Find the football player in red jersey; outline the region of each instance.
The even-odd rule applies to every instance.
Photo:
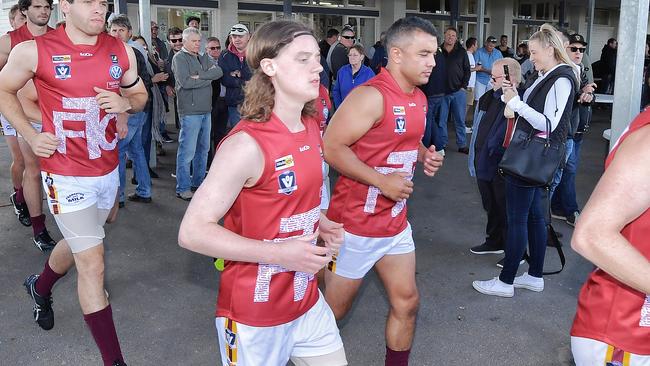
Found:
[[[633,121],[612,150],[607,158],[605,171],[579,217],[571,243],[571,247],[598,267],[590,274],[579,294],[577,311],[571,331],[572,352],[577,366],[607,365],[650,366],[650,180],[650,167],[647,163],[650,158],[650,110],[646,109]]]
[[[254,72],[245,89],[245,99],[241,111],[242,119],[222,142],[216,153],[208,175],[191,202],[180,226],[179,242],[182,247],[212,257],[225,258],[225,269],[221,274],[216,316],[216,324],[223,365],[253,366],[258,365],[285,366],[290,358],[296,365],[331,366],[347,365],[344,349],[333,315],[319,291],[314,274],[326,265],[342,242],[342,226],[327,219],[320,212],[320,191],[322,183],[321,139],[315,101],[319,94],[320,54],[316,39],[309,28],[291,20],[265,23],[253,36],[247,48],[247,61]],[[325,241],[325,247],[315,246],[317,235]],[[223,226],[218,224],[223,217]]]
[[[137,76],[136,62],[133,50],[122,42],[106,34],[104,23],[108,5],[106,0],[71,1],[62,0],[59,7],[66,16],[66,25],[30,41],[22,42],[11,51],[6,65],[0,73],[0,87],[1,111],[30,146],[35,155],[41,158],[42,183],[48,194],[48,204],[65,239],[59,242],[48,259],[41,274],[28,276],[25,286],[34,303],[34,319],[43,329],[50,330],[54,324],[51,293],[53,285],[74,265],[77,271],[79,301],[87,324],[101,353],[104,365],[124,365],[110,306],[104,291],[104,224],[115,201],[118,185],[117,139],[127,131],[117,126],[116,115],[120,113],[134,113],[143,109],[148,94]],[[18,91],[32,78],[37,91],[43,123],[43,132],[36,131],[29,122],[17,96]]]
[[[31,150],[29,146],[22,137],[12,137],[17,143],[18,150],[12,150],[13,155],[24,161],[24,170],[22,187],[16,187],[16,195],[12,196],[12,202],[16,207],[19,220],[23,225],[32,226],[33,234],[33,242],[41,251],[51,250],[56,244],[47,231],[45,224],[45,216],[42,209],[42,190],[40,182],[41,171],[38,159]],[[52,0],[20,0],[18,4],[20,11],[26,16],[26,23],[20,27],[0,37],[0,69],[6,64],[9,53],[15,46],[24,41],[30,40],[53,29],[47,26],[51,14]],[[15,131],[5,119],[1,121],[6,134],[15,135]],[[40,118],[32,119],[34,128],[40,129],[41,125]],[[25,197],[21,204],[21,197]]]
[[[326,298],[338,320],[344,317],[350,308],[366,273],[374,266],[387,291],[390,307],[386,328],[386,365],[407,365],[412,342],[418,305],[418,293],[415,280],[415,247],[406,215],[406,200],[413,191],[412,179],[417,161],[424,163],[424,173],[432,177],[442,164],[442,156],[435,152],[435,147],[425,148],[421,142],[425,127],[426,97],[416,86],[426,83],[435,65],[434,55],[438,47],[435,29],[431,23],[418,17],[408,17],[396,21],[386,32],[386,48],[388,52],[388,65],[375,77],[352,91],[334,115],[324,137],[325,159],[335,169],[341,173],[333,192],[327,217],[343,224],[345,229],[345,242],[326,274]]]

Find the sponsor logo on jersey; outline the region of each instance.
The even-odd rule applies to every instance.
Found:
[[[404,117],[403,116],[399,116],[395,118],[395,128],[394,132],[400,134],[402,134],[406,132],[406,121]]]
[[[393,114],[396,116],[402,116],[406,115],[405,107],[403,106],[393,106]]]
[[[109,81],[106,83],[107,89],[118,89],[120,86],[120,81],[116,80],[112,81]]]
[[[82,57],[92,57],[93,55],[92,53],[84,52],[80,52],[79,56],[80,55]]]
[[[80,202],[84,200],[85,196],[83,193],[73,193],[71,194],[66,196],[66,201],[69,203],[76,203]]]
[[[283,173],[278,176],[278,180],[279,188],[278,193],[283,193],[289,195],[298,189],[297,183],[296,176],[294,171],[288,171]]]
[[[55,68],[55,78],[58,79],[63,80],[67,79],[71,77],[71,71],[70,66],[66,64],[61,64],[63,65],[57,65],[53,68]]]
[[[117,55],[113,54],[110,55],[111,59],[111,62],[115,64],[118,63],[118,59]]]
[[[69,55],[53,55],[52,58],[52,62],[56,64],[57,63],[67,63],[71,62],[71,56]]]
[[[300,153],[301,152],[304,152],[309,150],[310,148],[310,146],[309,145],[305,145],[299,148]]]
[[[275,171],[277,171],[292,167],[294,166],[294,159],[292,155],[287,155],[282,157],[275,160]]]
[[[122,69],[119,65],[115,64],[111,66],[109,70],[109,73],[112,78],[116,80],[120,79],[122,75]]]

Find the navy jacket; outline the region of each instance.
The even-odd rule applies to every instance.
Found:
[[[507,120],[504,116],[505,103],[500,100],[502,93],[501,89],[495,91],[491,89],[486,92],[479,100],[479,109],[485,112],[480,122],[478,129],[475,133],[477,134],[475,144],[475,158],[476,178],[485,181],[492,181],[498,170],[498,166],[506,149],[502,146],[505,136],[507,125]]]
[[[245,59],[242,63],[238,56],[225,49],[221,54],[218,63],[223,71],[222,85],[226,87],[225,101],[228,106],[233,107],[237,106],[243,102],[244,98],[243,85],[252,77],[252,73],[249,68]],[[241,77],[237,77],[231,76],[231,72],[235,71],[240,70]]]

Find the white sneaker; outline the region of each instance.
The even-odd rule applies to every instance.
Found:
[[[514,288],[522,288],[537,292],[543,291],[544,287],[544,279],[532,276],[525,272],[524,274],[515,278],[513,284]]]
[[[501,281],[498,277],[494,277],[493,279],[485,281],[473,281],[472,285],[474,289],[483,294],[504,297],[513,297],[514,293],[514,286],[505,283]]]

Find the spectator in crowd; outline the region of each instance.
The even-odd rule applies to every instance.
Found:
[[[503,58],[509,57],[513,58],[514,54],[513,50],[509,47],[508,40],[508,36],[506,35],[501,35],[500,40],[500,44],[498,48],[498,49],[501,53]]]
[[[386,66],[388,61],[388,56],[385,47],[385,42],[386,32],[382,32],[380,36],[380,40],[373,46],[374,52],[371,59],[370,66],[375,74],[377,74],[380,72],[381,68]]]
[[[339,70],[333,90],[332,95],[335,107],[338,108],[351,90],[375,76],[374,72],[369,67],[364,65],[363,60],[365,56],[364,47],[360,44],[355,44],[348,50],[349,64],[343,66]]]
[[[244,97],[243,85],[253,76],[246,62],[246,48],[250,39],[249,29],[244,24],[237,24],[230,28],[229,37],[230,43],[226,50],[221,53],[219,60],[219,65],[223,71],[222,85],[226,87],[225,101],[228,107],[228,125],[231,129],[239,122],[240,118],[239,107],[243,101]]]
[[[356,38],[354,30],[351,26],[347,25],[346,24],[340,34],[338,43],[330,48],[327,62],[332,74],[334,78],[338,75],[338,70],[343,66],[349,63],[348,56],[348,51],[355,43],[355,38]]]
[[[321,56],[326,58],[329,52],[331,46],[335,44],[338,40],[339,32],[336,28],[332,28],[327,31],[326,36],[324,39],[319,42],[319,47]]]
[[[616,68],[617,50],[617,40],[611,37],[603,47],[601,51],[601,55],[600,59],[601,63],[603,78],[603,82],[601,86],[603,93],[609,94],[613,94],[615,73]]]
[[[420,87],[427,98],[427,104],[426,127],[422,141],[425,147],[429,148],[431,145],[435,145],[439,153],[444,156],[445,152],[442,148],[438,148],[439,144],[437,130],[437,124],[440,119],[440,111],[445,95],[446,82],[447,78],[445,64],[445,59],[442,53],[438,50],[434,56],[435,65],[429,77],[428,82]]]
[[[176,193],[177,197],[187,201],[191,200],[193,193],[203,181],[205,174],[210,142],[212,99],[212,81],[220,78],[223,74],[221,68],[212,62],[207,54],[199,55],[199,49],[201,42],[201,34],[196,28],[190,27],[182,32],[183,48],[176,53],[172,61],[172,68],[176,81],[176,91],[181,127],[176,166]],[[194,170],[190,178],[190,164]]]
[[[475,54],[477,76],[474,94],[475,101],[477,101],[488,88],[488,85],[490,81],[492,64],[498,59],[503,58],[501,52],[497,50],[495,52],[496,38],[492,36],[488,36],[484,44],[484,47],[478,49]],[[475,111],[474,120],[475,122],[477,119]]]
[[[593,263],[596,267],[589,275],[579,294],[576,314],[571,331],[571,347],[576,366],[587,366],[603,364],[614,365],[645,365],[650,361],[650,273],[650,194],[648,182],[650,174],[650,127],[650,112],[646,110],[635,119],[613,148],[605,163],[605,171],[588,201],[573,234],[571,245],[574,250]]]
[[[222,78],[212,80],[212,101],[211,124],[211,137],[210,152],[208,162],[209,167],[212,161],[213,153],[221,140],[227,135],[228,114],[228,110],[224,99],[225,95],[225,88],[221,83]],[[222,52],[222,48],[220,40],[216,37],[208,37],[206,41],[206,48],[209,59],[214,65],[218,65],[219,58]]]
[[[151,31],[152,43],[154,50],[159,56],[158,66],[160,69],[164,68],[164,62],[168,57],[169,53],[166,45],[164,41],[159,38],[159,27],[157,23],[151,20]]]
[[[508,121],[504,113],[506,104],[500,99],[503,94],[501,87],[504,79],[504,65],[508,65],[512,85],[518,85],[521,80],[520,64],[510,57],[494,61],[491,75],[492,81],[492,89],[483,94],[477,106],[479,119],[475,122],[471,145],[472,153],[469,160],[470,175],[475,176],[483,207],[487,214],[486,237],[484,243],[470,248],[471,253],[480,255],[487,254],[500,254],[504,252],[507,234],[505,183],[503,176],[498,172],[498,166],[505,151],[504,143]]]
[[[467,104],[466,121],[469,116],[473,115],[474,97],[474,90],[476,82],[476,63],[474,55],[478,48],[478,42],[476,38],[470,36],[465,43],[469,63],[471,72],[467,87],[467,94],[466,98]]]
[[[555,28],[545,23],[529,40],[531,59],[540,75],[520,98],[514,85],[506,80],[502,81],[504,94],[502,99],[510,109],[520,115],[515,126],[513,118],[507,129],[515,128],[525,132],[546,131],[548,121],[551,127],[550,138],[556,145],[566,139],[577,83],[573,65]],[[534,186],[514,176],[506,175],[507,236],[504,265],[500,275],[490,280],[473,282],[473,288],[484,294],[505,297],[513,297],[515,287],[540,292],[544,290],[543,270],[547,241],[547,232],[545,216],[542,201],[543,187]],[[530,256],[529,269],[522,276],[516,277],[517,270],[528,245]],[[509,135],[505,143],[509,143]]]
[[[180,130],[180,121],[178,111],[178,102],[176,97],[175,84],[175,77],[171,66],[174,55],[180,51],[183,47],[182,38],[182,30],[177,27],[171,27],[168,32],[168,39],[171,48],[167,59],[165,63],[165,71],[169,76],[166,85],[166,93],[169,98],[174,98],[175,122],[176,129]]]
[[[9,19],[10,25],[12,29],[16,29],[19,28],[27,22],[27,18],[26,17],[20,10],[20,5],[16,4],[11,7],[11,8],[9,12]]]
[[[445,65],[447,78],[446,82],[445,97],[441,106],[437,132],[438,138],[438,143],[435,148],[442,149],[446,149],[448,141],[447,122],[450,113],[454,121],[456,133],[456,142],[459,152],[468,154],[469,150],[467,146],[465,118],[466,108],[466,90],[471,74],[468,56],[466,51],[458,41],[457,34],[457,30],[452,27],[448,27],[444,34],[445,40],[441,51],[445,59]]]
[[[118,141],[119,159],[119,177],[120,181],[119,194],[119,206],[123,208],[125,203],[126,169],[127,152],[132,165],[137,184],[135,192],[127,197],[129,201],[151,203],[151,179],[143,146],[143,128],[147,120],[147,115],[150,111],[151,88],[153,87],[152,79],[147,67],[147,56],[142,46],[131,39],[132,33],[132,27],[130,21],[126,15],[120,14],[109,19],[109,32],[112,36],[122,40],[134,48],[134,52],[137,62],[137,69],[138,75],[143,82],[148,94],[147,103],[143,111],[128,116],[128,136]],[[119,116],[123,118],[127,116]]]
[[[186,20],[186,26],[194,28],[200,31],[200,18],[196,16],[189,16]]]
[[[561,178],[552,196],[552,211],[553,217],[565,220],[569,225],[574,226],[580,213],[576,197],[576,190],[575,179],[579,160],[579,156],[584,134],[591,118],[591,109],[590,105],[593,100],[593,93],[595,89],[595,84],[589,82],[587,75],[582,64],[583,57],[587,44],[583,36],[579,34],[573,34],[568,37],[569,44],[566,48],[569,56],[576,66],[580,68],[580,89],[573,110],[571,120],[571,127],[567,140],[567,153],[568,157],[565,165],[561,172]]]
[[[524,63],[525,61],[529,59],[529,52],[527,43],[521,42],[517,47],[517,52],[514,58],[520,63],[520,65]]]

